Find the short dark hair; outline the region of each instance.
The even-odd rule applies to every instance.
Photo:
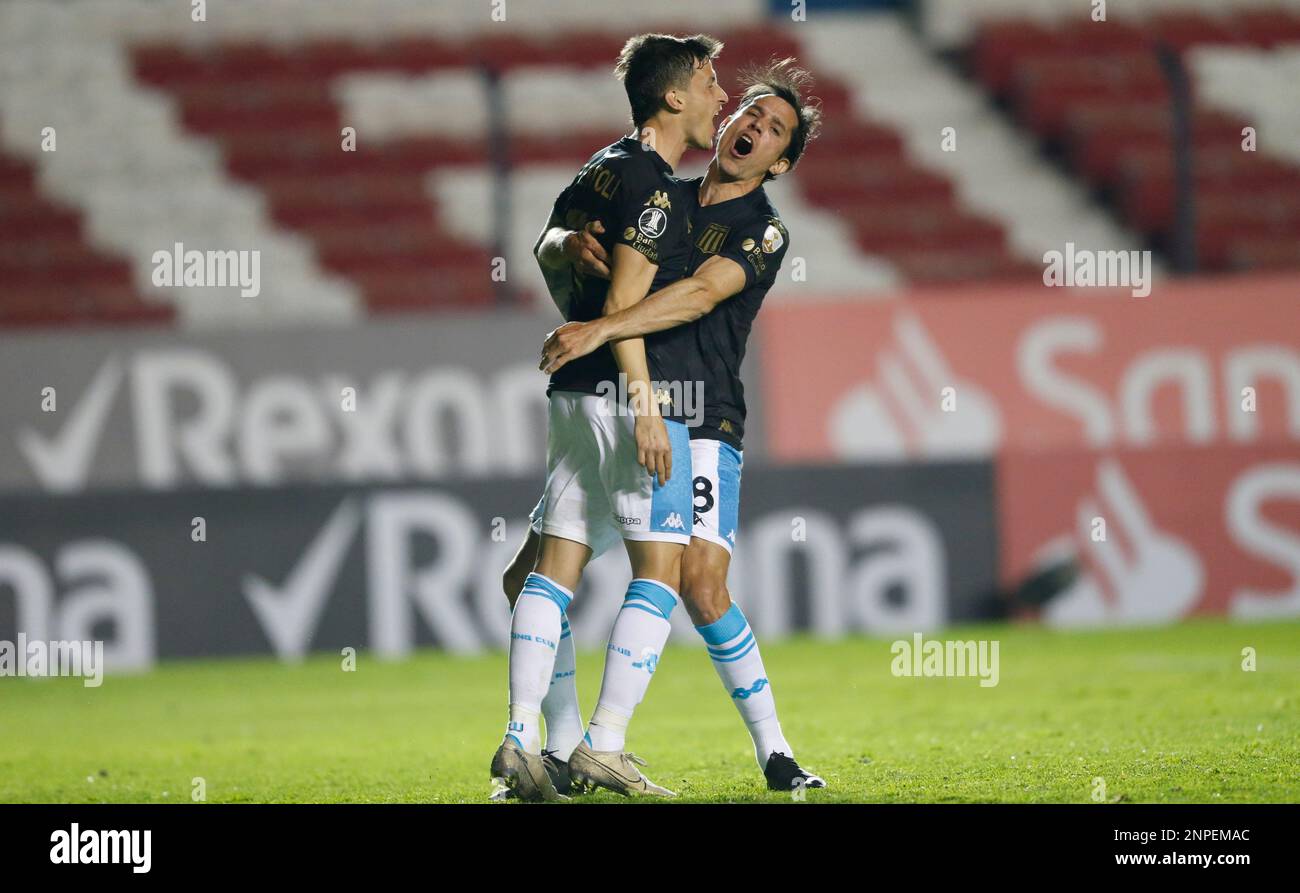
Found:
[[[792,171],[808,145],[819,133],[823,119],[821,101],[806,95],[814,82],[810,72],[797,67],[793,56],[779,60],[774,59],[765,65],[749,67],[742,72],[740,82],[744,88],[737,110],[741,110],[762,96],[774,95],[788,103],[795,112],[797,125],[790,133],[788,146],[782,157],[787,159]],[[770,173],[764,179],[774,179]]]
[[[705,63],[717,57],[723,46],[722,42],[707,35],[699,34],[684,38],[666,34],[648,33],[630,38],[621,50],[613,72],[624,85],[630,104],[633,125],[639,127],[662,107],[664,95],[671,89],[688,87],[696,69]]]

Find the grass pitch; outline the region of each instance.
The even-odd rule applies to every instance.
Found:
[[[1200,621],[1170,628],[1066,634],[1035,627],[970,627],[943,632],[945,639],[997,639],[1000,643],[1000,684],[981,689],[976,678],[904,678],[891,675],[890,639],[854,639],[831,643],[804,639],[763,646],[786,733],[802,763],[827,778],[830,789],[806,793],[811,802],[1091,802],[1103,778],[1105,800],[1124,802],[1300,802],[1300,622],[1247,625]],[[294,667],[263,659],[167,663],[146,675],[107,677],[100,689],[84,688],[79,679],[0,679],[0,802],[190,802],[195,777],[204,779],[207,802],[483,802],[489,792],[487,766],[505,726],[506,661],[503,654],[463,659],[430,652],[400,663],[379,662],[361,653],[355,672],[342,672],[338,657],[316,657]],[[790,802],[790,795],[766,792],[745,729],[701,648],[669,647],[629,733],[629,747],[650,762],[646,773],[690,802]],[[589,715],[598,692],[602,654],[579,654],[578,677],[584,715]],[[1241,669],[1245,647],[1256,649],[1257,670]],[[617,804],[623,798],[602,792],[581,800]]]

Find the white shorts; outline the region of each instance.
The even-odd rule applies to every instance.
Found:
[[[580,542],[590,547],[595,558],[621,538],[689,543],[691,532],[691,452],[688,430],[681,422],[665,421],[673,453],[673,470],[667,485],[661,485],[638,463],[633,418],[607,397],[557,390],[550,395],[547,462],[548,472],[543,495],[529,520],[536,532]]]
[[[693,522],[691,535],[721,546],[732,553],[737,532],[741,474],[743,469],[743,454],[724,442],[708,439],[690,440],[692,479]],[[586,541],[593,551],[593,558],[601,554],[617,542],[621,535],[617,528],[602,526],[588,532],[593,535]],[[545,492],[529,516],[532,529],[541,534],[545,501]]]

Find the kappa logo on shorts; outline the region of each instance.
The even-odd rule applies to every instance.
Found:
[[[637,518],[620,516],[615,513],[614,517],[620,524],[637,526],[641,524],[641,519]]]
[[[669,514],[664,522],[663,526],[671,529],[684,530],[685,528],[681,515],[678,513],[674,512]]]

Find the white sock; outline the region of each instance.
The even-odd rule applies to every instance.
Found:
[[[510,717],[506,738],[513,737],[521,748],[529,753],[540,754],[540,714],[542,702],[549,689],[562,628],[562,618],[572,597],[571,592],[543,575],[531,572],[515,605],[512,617],[509,656],[509,691]]]
[[[739,605],[733,603],[727,612],[714,623],[695,627],[707,644],[707,649],[716,671],[736,706],[750,733],[754,743],[756,758],[761,769],[765,768],[768,757],[773,752],[781,752],[792,758],[794,754],[784,737],[777,717],[774,696],[763,665],[757,642]]]
[[[598,706],[587,729],[586,741],[594,751],[620,751],[624,749],[627,724],[645,694],[671,629],[668,618],[679,599],[677,593],[663,583],[639,577],[631,582],[611,632]]]
[[[554,753],[559,760],[566,761],[581,740],[584,733],[578,699],[576,680],[576,658],[575,649],[567,617],[562,617],[561,633],[555,658],[552,676],[548,691],[540,707],[545,720],[545,749]]]

